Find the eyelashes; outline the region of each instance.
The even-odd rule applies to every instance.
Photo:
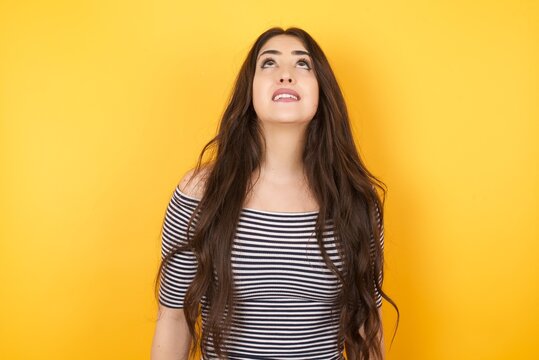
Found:
[[[311,70],[311,66],[307,58],[301,58],[296,62],[302,62],[306,64],[307,66],[306,70]],[[262,61],[262,62],[260,67],[263,68],[266,66],[264,65],[270,61],[273,62],[275,62],[275,60],[273,58],[269,57]]]

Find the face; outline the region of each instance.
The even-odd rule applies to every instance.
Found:
[[[257,56],[257,65],[253,82],[253,105],[259,120],[264,122],[297,123],[305,123],[311,121],[317,110],[319,97],[319,89],[317,80],[314,73],[312,60],[300,40],[293,36],[287,35],[277,35],[268,40],[262,47]],[[297,97],[296,99],[288,95],[274,100],[274,93],[279,90],[284,90],[291,93]],[[296,53],[298,51],[306,53]]]

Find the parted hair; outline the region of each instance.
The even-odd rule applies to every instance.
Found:
[[[306,128],[303,158],[306,180],[320,207],[315,225],[317,242],[325,262],[330,270],[337,276],[342,287],[335,304],[340,312],[340,336],[344,338],[346,357],[351,360],[382,359],[380,337],[382,323],[375,299],[376,291],[396,309],[398,326],[399,313],[397,305],[382,289],[384,260],[381,238],[383,229],[384,207],[387,186],[367,169],[356,147],[344,98],[326,56],[315,40],[305,31],[296,27],[287,28],[273,27],[261,34],[253,44],[237,75],[233,89],[220,122],[217,135],[205,145],[199,155],[192,179],[204,169],[206,171],[203,195],[194,212],[199,214],[194,227],[192,217],[188,224],[187,241],[172,248],[162,259],[155,282],[155,295],[157,299],[162,274],[175,254],[189,249],[197,258],[197,272],[185,295],[184,312],[192,338],[190,353],[193,357],[199,345],[203,350],[210,336],[216,354],[221,358],[227,358],[222,346],[229,334],[234,310],[234,287],[231,264],[231,250],[242,206],[253,186],[252,175],[258,170],[265,151],[265,142],[252,100],[252,88],[258,52],[271,37],[278,35],[290,35],[299,39],[311,55],[313,67],[319,86],[319,101],[316,113]],[[341,270],[332,262],[324,246],[323,235],[328,219],[332,219],[335,244],[342,262]],[[206,327],[196,326],[200,313],[200,302],[205,295],[209,306]],[[203,156],[210,148],[211,158],[202,163]]]

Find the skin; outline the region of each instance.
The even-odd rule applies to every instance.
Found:
[[[319,88],[310,56],[291,54],[296,50],[307,51],[299,39],[289,35],[277,35],[267,41],[257,55],[257,65],[253,82],[253,105],[262,129],[267,146],[259,171],[253,175],[253,180],[260,175],[252,191],[248,196],[244,205],[250,208],[289,212],[316,211],[318,206],[312,195],[304,176],[304,167],[301,157],[304,146],[306,128],[317,112],[319,97]],[[280,88],[294,89],[300,96],[300,100],[293,102],[275,102],[272,98],[274,91]],[[277,50],[282,54],[263,54],[267,50]]]
[[[278,35],[269,39],[259,52],[257,60],[257,65],[253,81],[253,105],[259,120],[266,126],[272,126],[304,129],[315,115],[318,105],[319,86],[312,66],[312,60],[309,55],[301,54],[292,54],[293,50],[307,51],[300,41],[295,37],[287,35]],[[290,88],[299,93],[301,99],[296,102],[276,102],[272,100],[272,93],[279,88]],[[264,53],[267,50],[279,50],[282,54]]]
[[[253,191],[247,199],[245,206],[270,211],[308,211],[317,210],[317,205],[310,191],[303,175],[303,163],[301,157],[304,145],[305,130],[317,111],[319,99],[319,86],[313,68],[313,62],[308,55],[293,55],[291,51],[298,50],[308,51],[297,38],[287,35],[279,35],[269,39],[259,52],[257,60],[257,66],[253,82],[253,106],[260,122],[267,145],[264,159],[261,163],[260,176]],[[301,96],[300,101],[281,103],[272,101],[272,94],[280,87],[292,88]],[[385,360],[385,345],[382,329],[378,335],[381,342],[383,358]],[[281,51],[280,55],[263,53],[269,49]],[[363,326],[359,332],[364,336]],[[381,308],[378,314],[382,317]]]
[[[268,40],[257,55],[257,66],[253,82],[253,104],[266,141],[266,151],[258,173],[254,174],[253,180],[258,178],[252,192],[248,194],[244,207],[269,211],[302,212],[319,210],[305,179],[303,163],[301,158],[306,128],[316,113],[319,99],[319,88],[310,57],[306,55],[292,55],[293,50],[307,50],[297,38],[287,35],[278,35]],[[191,337],[188,331],[183,309],[173,309],[159,305],[157,326],[152,344],[151,360],[187,359],[188,347]],[[188,195],[199,199],[203,196],[206,171],[201,171],[193,181],[189,182],[194,173],[191,169],[184,176],[179,185],[180,189]],[[273,102],[272,97],[273,92],[282,87],[294,89],[302,98],[297,102]],[[261,54],[267,50],[279,50],[281,54]],[[298,60],[306,57],[307,63]],[[384,346],[382,332],[381,333],[382,346]]]

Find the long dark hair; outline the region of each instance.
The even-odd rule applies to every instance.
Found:
[[[342,283],[342,292],[336,304],[340,310],[340,336],[344,336],[347,359],[372,359],[372,355],[381,360],[381,347],[377,336],[382,327],[375,298],[375,291],[392,304],[400,318],[398,307],[382,290],[384,258],[380,237],[383,228],[377,222],[383,223],[383,206],[387,190],[386,185],[367,170],[357,151],[350,126],[346,104],[333,72],[323,51],[308,33],[297,27],[287,28],[273,27],[261,34],[251,48],[237,76],[234,88],[220,123],[217,135],[205,145],[200,154],[191,180],[201,171],[203,157],[207,150],[215,147],[211,159],[203,163],[207,171],[204,194],[195,210],[199,214],[196,220],[196,229],[185,245],[175,247],[163,258],[155,283],[155,293],[157,298],[163,269],[176,253],[189,249],[195,254],[198,261],[197,272],[184,297],[184,311],[192,339],[190,354],[194,355],[197,346],[206,344],[210,335],[216,353],[220,358],[225,356],[222,346],[229,332],[234,311],[233,295],[234,291],[231,264],[231,250],[240,213],[247,195],[252,188],[251,177],[257,171],[264,153],[265,143],[252,102],[252,88],[258,54],[263,45],[273,36],[286,34],[297,37],[311,55],[313,66],[319,85],[319,102],[317,112],[307,127],[303,157],[306,179],[320,207],[315,226],[318,244],[325,262]],[[327,254],[322,237],[326,221],[333,218],[335,240],[343,265],[343,270],[339,271]],[[200,313],[199,304],[205,294],[209,305],[206,327],[199,339],[195,326]],[[359,331],[363,325],[364,337]],[[371,248],[373,236],[375,245]]]

